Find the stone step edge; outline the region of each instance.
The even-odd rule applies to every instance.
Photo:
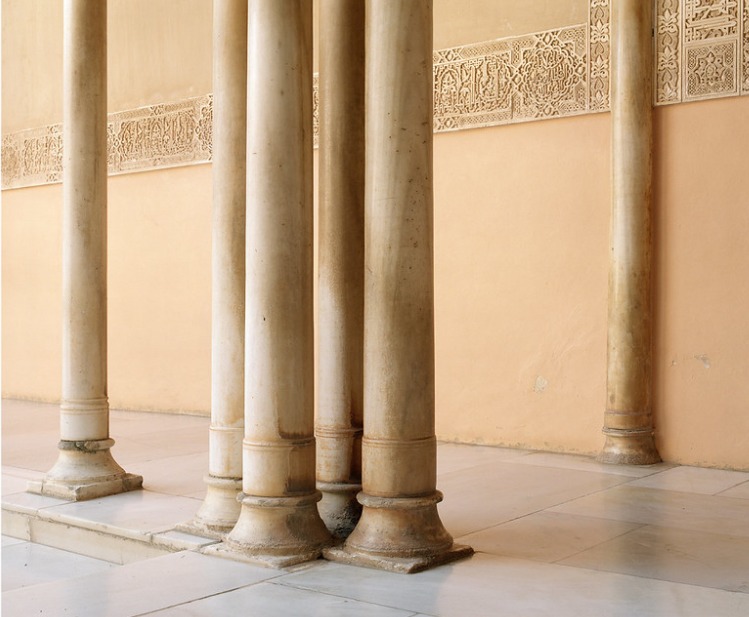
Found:
[[[194,535],[170,528],[145,532],[57,513],[50,509],[37,509],[2,501],[2,534],[11,537],[36,543],[119,564],[123,564],[181,551],[197,551],[219,541]]]

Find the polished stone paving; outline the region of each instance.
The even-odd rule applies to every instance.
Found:
[[[718,617],[749,616],[749,473],[675,466],[611,467],[586,457],[442,443],[438,451],[439,488],[446,494],[439,513],[458,542],[470,544],[478,551],[473,558],[419,574],[402,575],[320,561],[279,572],[186,550],[153,556],[131,552],[105,561],[77,553],[74,531],[61,539],[59,526],[32,533],[32,541],[10,537],[18,530],[3,518],[2,567],[2,614],[6,617],[34,615],[123,616],[323,615],[328,616],[525,616]],[[57,407],[18,401],[3,401],[2,495],[4,507],[37,512],[50,520],[77,521],[87,529],[108,531],[134,537],[180,537],[171,527],[191,517],[204,495],[203,476],[207,467],[207,417],[112,411],[115,459],[130,472],[143,475],[145,490],[86,502],[74,503],[24,493],[27,480],[40,477],[56,460]],[[44,544],[65,545],[65,551]]]

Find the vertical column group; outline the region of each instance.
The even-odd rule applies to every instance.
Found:
[[[311,1],[250,0],[248,10],[247,177],[244,417],[241,509],[235,526],[211,552],[281,568],[325,554],[330,559],[408,572],[467,556],[472,549],[455,545],[439,519],[434,426],[434,347],[432,227],[432,9],[429,0],[372,0],[366,4],[367,32],[362,1],[327,0],[321,4],[320,250],[317,457],[313,432],[312,181]],[[230,139],[229,133],[217,132],[217,139]],[[365,38],[367,100],[365,104]],[[343,544],[333,549],[334,537]]]
[[[243,446],[243,488],[239,520],[224,542],[228,550],[256,561],[279,567],[316,558],[331,538],[316,509],[321,496],[315,486],[313,300],[312,53],[312,0],[250,0],[248,10],[247,173],[245,363],[245,424]]]
[[[107,24],[107,2],[95,0],[64,0],[63,97],[63,262],[62,395],[58,460],[42,481],[31,483],[28,490],[67,499],[84,500],[140,488],[143,478],[125,472],[113,459],[110,450],[114,443],[109,437],[109,409],[107,391]]]
[[[443,496],[436,490],[436,442],[434,428],[434,383],[432,117],[432,8],[430,0],[370,0],[366,6],[366,156],[364,250],[364,432],[362,446],[362,491],[357,498],[364,508],[359,522],[342,547],[325,551],[329,559],[399,571],[411,572],[466,556],[473,550],[455,545],[438,517],[437,504]]]
[[[364,252],[364,65],[364,3],[359,0],[326,0],[320,4],[320,52],[319,221],[319,250],[317,357],[317,482],[323,496],[320,506],[321,515],[331,533],[338,538],[346,538],[358,521],[362,510],[355,496],[361,489],[361,445],[363,414]]]

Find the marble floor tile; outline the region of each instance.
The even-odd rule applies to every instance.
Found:
[[[107,570],[116,566],[108,562],[74,553],[29,542],[22,542],[7,546],[3,542],[2,555],[2,592],[54,581],[68,579],[72,576],[84,576]]]
[[[204,490],[205,485],[204,478],[208,470],[208,454],[206,450],[195,454],[167,457],[145,462],[131,463],[126,467],[128,471],[142,476],[144,489],[151,491],[167,494],[184,496]]]
[[[664,490],[715,495],[749,480],[749,473],[745,472],[682,466],[663,471],[659,473],[631,482],[630,486],[662,489]]]
[[[749,593],[749,537],[724,535],[717,533],[702,533],[666,527],[645,526],[584,551],[559,563],[595,570],[601,570],[720,589]]]
[[[137,490],[130,492],[87,501],[65,503],[54,509],[54,514],[78,518],[90,522],[142,533],[163,531],[173,528],[176,523],[190,519],[200,506],[200,502],[193,499],[162,494],[144,490]]]
[[[749,615],[749,594],[739,593],[552,564],[478,554],[467,560],[418,574],[403,575],[334,564],[327,564],[278,579],[277,583],[311,591],[364,601],[439,617],[494,617],[498,615],[573,617],[702,617],[710,616],[735,617]]]
[[[3,439],[2,458],[3,464],[19,468],[45,473],[54,465],[58,457],[58,451],[59,433],[50,433],[35,435],[25,435]],[[6,434],[5,426],[3,426],[3,434]]]
[[[332,595],[314,593],[302,590],[278,585],[271,582],[259,584],[173,607],[151,614],[155,617],[234,617],[240,615],[260,615],[266,617],[411,617],[413,612],[400,610]]]
[[[495,555],[548,562],[554,562],[571,556],[633,530],[640,525],[624,522],[547,512],[539,512],[475,533],[460,537],[456,541],[472,546],[476,551]]]
[[[749,482],[745,482],[741,484],[731,488],[724,491],[719,494],[720,496],[727,497],[749,499]]]
[[[626,485],[583,497],[551,508],[552,511],[594,517],[710,533],[716,531],[729,535],[749,536],[749,501],[744,499],[644,488]]]
[[[532,452],[527,455],[514,461],[521,464],[537,465],[550,467],[619,475],[635,478],[640,478],[652,475],[671,468],[673,465],[665,463],[638,466],[634,465],[615,465],[600,463],[592,456],[573,455],[547,452]]]
[[[501,462],[482,465],[444,475],[439,479],[438,487],[444,494],[444,500],[439,507],[440,515],[449,532],[455,537],[478,531],[586,495],[597,492],[627,481],[626,477],[614,475],[530,465],[520,465],[513,462]]]
[[[28,487],[29,479],[18,477],[4,473],[2,475],[2,495],[8,495],[16,493],[25,492]]]
[[[139,411],[119,410],[115,409],[110,412],[112,428],[117,430],[117,435],[121,437],[130,436],[136,436],[141,434],[168,430],[173,427],[188,428],[202,428],[207,430],[210,423],[209,415],[200,415]]]
[[[438,443],[437,454],[437,472],[438,476],[488,463],[499,462],[510,460],[515,460],[526,455],[529,451],[497,447],[479,446],[451,443]]]
[[[13,545],[27,542],[28,541],[3,535],[2,538],[2,547],[11,546]]]
[[[277,571],[255,567],[224,559],[219,559],[185,551],[113,568],[96,574],[4,592],[2,599],[3,615],[9,617],[25,617],[33,615],[69,615],[77,617],[130,617],[166,608],[270,579],[279,575]]]
[[[47,496],[24,492],[16,493],[3,497],[3,507],[7,504],[14,510],[24,512],[34,512],[40,510],[54,508],[63,505],[71,504],[72,502],[65,500]]]

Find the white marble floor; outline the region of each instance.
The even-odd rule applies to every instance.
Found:
[[[442,444],[439,449],[439,487],[446,496],[439,510],[446,526],[459,542],[471,544],[478,552],[470,559],[419,574],[401,575],[319,561],[285,571],[270,570],[185,550],[149,558],[127,553],[106,561],[76,554],[76,538],[72,530],[64,550],[44,545],[51,532],[31,534],[33,542],[4,535],[2,546],[2,613],[4,617],[36,615],[111,616],[335,615],[348,616],[511,616],[742,617],[749,615],[749,473],[662,465],[639,468],[602,466],[590,458],[494,448]],[[143,475],[145,490],[89,502],[73,503],[23,494],[26,482],[47,470],[56,458],[57,411],[54,406],[3,400],[2,494],[4,507],[25,508],[44,513],[45,520],[82,521],[92,530],[114,529],[136,538],[169,535],[172,526],[189,518],[200,504],[207,461],[207,418],[131,412],[112,412],[115,459],[129,471]],[[18,531],[3,518],[3,534]]]

